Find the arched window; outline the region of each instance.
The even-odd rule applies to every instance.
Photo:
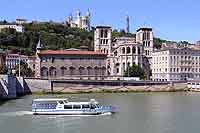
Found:
[[[101,70],[102,71],[102,75],[106,75],[106,67],[102,67]]]
[[[135,54],[136,52],[136,48],[134,46],[132,49],[132,53]]]
[[[59,68],[61,69],[61,76],[65,76],[67,68],[63,66],[64,67]]]
[[[79,67],[79,75],[83,75],[84,73],[84,69],[86,68],[82,67]]]
[[[127,47],[127,54],[130,54],[131,52],[131,51],[130,47]]]
[[[123,47],[122,50],[122,54],[125,54],[125,47]]]
[[[48,68],[44,67],[42,67],[41,70],[41,77],[48,77]]]
[[[90,67],[87,67],[87,73],[88,75],[92,75],[92,67],[88,66]]]
[[[55,67],[50,67],[49,71],[50,73],[50,77],[56,77],[57,76],[56,69]]]
[[[116,73],[119,73],[119,68],[120,64],[118,63],[116,63],[115,66],[116,69]]]
[[[123,72],[125,72],[126,68],[125,67],[125,63],[123,63]]]
[[[100,37],[103,38],[104,36],[103,37],[104,31],[102,30],[100,30]]]
[[[104,33],[104,38],[107,38],[108,36],[108,30],[105,30]]]
[[[143,33],[143,40],[147,39],[145,37],[145,33]]]
[[[118,52],[116,50],[114,53],[114,56],[117,56]]]
[[[71,66],[69,69],[70,71],[70,75],[72,75],[70,76],[75,75],[75,68]]]
[[[95,76],[99,75],[99,68],[97,66],[94,68],[94,72]]]
[[[140,47],[138,47],[138,54],[142,53],[140,51]]]

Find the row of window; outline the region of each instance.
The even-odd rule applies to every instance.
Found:
[[[39,103],[41,104],[36,104],[36,108],[39,109],[56,109],[57,103],[48,103],[50,104],[46,103]]]
[[[94,108],[98,107],[98,105],[94,105],[92,104],[90,105],[87,104],[83,105],[64,105],[64,109],[96,109]]]
[[[143,40],[150,40],[150,32],[144,32],[143,35]]]
[[[100,44],[108,44],[108,39],[101,39],[100,42]]]
[[[130,54],[131,52],[131,48],[129,47],[124,48],[126,47],[122,47],[121,52],[123,54]],[[136,52],[136,48],[134,46],[132,49],[132,53],[135,54]],[[142,53],[140,52],[140,48],[138,46],[138,54]]]
[[[107,38],[108,36],[108,30],[101,30],[100,33],[100,37],[103,38]]]
[[[187,56],[170,56],[170,60],[173,61],[180,60],[178,59],[192,60],[196,60],[200,61],[200,56],[196,57],[198,56],[195,57]],[[164,57],[154,57],[154,61],[158,61],[156,62],[163,60],[168,60],[168,58],[163,56]]]
[[[193,57],[189,56],[170,56],[170,59],[173,60],[178,60],[180,57],[180,59],[191,60],[200,60],[200,56],[197,57],[196,55],[196,57],[192,56]]]
[[[97,74],[105,75],[106,71],[106,68],[105,67],[99,68],[95,67],[94,69],[90,67],[89,67],[86,69],[82,67],[79,68],[77,72],[76,69],[77,68],[71,67],[70,66],[69,71],[67,71],[67,68],[63,67],[61,67],[61,76],[64,76],[68,74],[71,75],[76,75],[74,74],[81,75],[90,75],[94,73],[94,75],[99,75]],[[41,70],[41,76],[52,76],[56,77],[57,75],[57,69],[55,68],[50,68],[48,72],[48,69],[44,67]]]
[[[143,41],[143,46],[146,47],[150,47],[150,41]]]
[[[194,51],[196,52],[192,51],[194,52],[184,51],[180,50],[182,51],[170,51],[170,54],[179,55],[185,55],[183,54],[188,55],[200,54],[199,51]]]
[[[150,56],[151,55],[151,51],[147,50],[145,50],[145,55]]]
[[[170,68],[170,72],[200,72],[200,68]],[[154,72],[164,72],[162,71],[163,69],[165,73],[166,72],[168,72],[168,69],[167,68],[161,69],[162,68],[158,69],[154,69]]]
[[[61,58],[47,57],[42,57],[41,60],[41,62],[50,62],[54,63],[56,58],[57,61],[57,59],[60,60],[64,61],[67,60],[81,60],[79,61],[84,60],[92,60],[96,61],[97,59],[97,58],[92,57],[90,58]],[[100,60],[104,60],[104,58],[98,58],[99,61]]]

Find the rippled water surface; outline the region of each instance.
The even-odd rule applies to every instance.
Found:
[[[26,96],[16,100],[12,100],[0,105],[0,133],[200,133],[200,93],[131,93],[128,94],[124,93],[122,94],[87,94],[71,95],[53,96],[56,97],[68,97],[74,101],[80,101],[87,100],[93,98],[97,99],[100,103],[108,105],[113,105],[118,108],[119,112],[113,115],[99,116],[72,117],[68,116],[33,116],[30,111],[32,99],[37,98],[46,97],[48,96]]]

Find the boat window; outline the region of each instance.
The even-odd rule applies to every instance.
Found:
[[[93,104],[91,104],[90,108],[93,109],[95,109],[97,107]]]
[[[96,106],[97,108],[101,108],[100,107],[97,103]]]
[[[73,109],[81,109],[81,106],[79,105],[73,105]]]
[[[72,105],[64,105],[64,109],[72,109]]]
[[[87,104],[83,105],[82,106],[83,109],[89,108],[91,107]]]
[[[59,104],[64,104],[64,102],[63,101],[59,101]]]
[[[35,102],[34,105],[36,108],[41,109],[56,109],[57,103],[51,102],[47,103],[49,102],[40,102],[42,103],[37,102],[39,103]]]

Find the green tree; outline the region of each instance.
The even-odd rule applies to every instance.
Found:
[[[168,41],[158,38],[154,38],[154,47],[158,49],[160,49],[162,45],[162,43],[164,43]]]
[[[1,65],[3,66],[0,66],[0,74],[7,74],[8,70],[6,66],[5,65]]]
[[[80,46],[84,46],[88,47],[89,50],[93,50],[93,37],[94,31],[87,31],[82,29],[76,28],[71,28],[67,26],[60,24],[56,24],[52,22],[46,22],[42,23],[32,23],[24,24],[25,28],[25,32],[21,33],[17,33],[16,31],[11,29],[7,29],[3,30],[0,34],[0,48],[6,50],[4,49],[12,50],[21,49],[21,53],[28,55],[34,55],[39,36],[41,37],[41,40],[45,49],[61,49],[76,48],[80,48]]]
[[[123,30],[117,31],[119,30],[114,29],[112,33],[112,37],[113,39],[117,37],[124,37],[122,36],[129,37],[136,37],[136,35],[131,33],[127,33]]]
[[[133,64],[133,66],[128,66],[124,73],[124,76],[127,77],[140,77],[140,79],[145,79],[146,77],[145,72],[140,66]]]
[[[34,77],[34,72],[31,70],[32,69],[28,67],[28,64],[21,61],[20,64],[20,76],[25,77]],[[15,68],[16,72],[16,75],[19,76],[19,66],[18,64]]]

